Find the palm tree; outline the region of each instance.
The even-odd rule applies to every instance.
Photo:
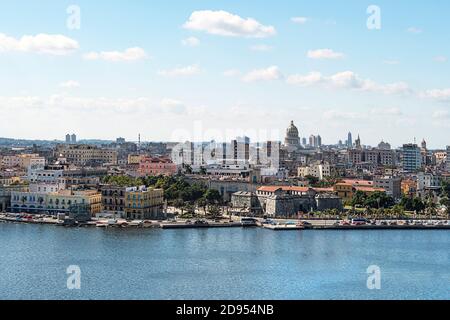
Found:
[[[206,217],[207,213],[207,202],[205,198],[203,197],[198,200],[197,201],[197,205],[202,208],[203,208],[204,214]]]

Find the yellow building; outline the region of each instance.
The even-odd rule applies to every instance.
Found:
[[[133,154],[129,154],[128,157],[127,162],[128,164],[132,164],[139,165],[141,161],[141,160],[145,158],[145,155]]]
[[[49,211],[60,212],[68,212],[71,205],[82,204],[89,205],[89,210],[92,215],[94,215],[101,212],[102,206],[102,202],[101,193],[94,191],[80,191],[62,190],[55,193],[51,193],[47,195],[46,204],[47,202],[47,208]]]
[[[157,219],[163,217],[163,205],[164,201],[163,196],[163,190],[161,189],[146,188],[145,186],[128,188],[127,188],[125,192],[125,217],[130,220],[137,219]]]
[[[386,192],[386,190],[382,188],[378,188],[374,187],[372,181],[360,180],[345,180],[334,185],[334,190],[338,196],[345,201],[352,200],[354,195],[358,191],[364,192],[365,194],[369,195],[376,192]]]
[[[23,183],[23,181],[21,177],[15,176],[17,177],[0,177],[0,186],[3,185],[7,185],[7,186],[11,185],[15,185]]]
[[[346,200],[351,200],[353,197],[354,193],[354,189],[352,185],[351,184],[343,183],[338,183],[334,186],[334,190],[341,199]]]

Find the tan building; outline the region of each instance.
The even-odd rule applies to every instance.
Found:
[[[157,219],[163,217],[163,190],[161,189],[146,188],[144,185],[140,187],[127,188],[125,192],[125,217],[130,220],[137,219],[141,220],[144,219]]]
[[[67,162],[73,164],[83,166],[100,166],[104,164],[117,164],[118,151],[110,149],[104,149],[93,146],[87,145],[59,145],[57,148],[57,152],[63,157],[67,159]]]
[[[41,157],[37,154],[21,154],[19,155],[6,155],[2,157],[1,162],[1,166],[4,167],[8,168],[19,167],[24,169],[28,169],[31,166],[37,166],[41,167],[45,166],[45,158]]]
[[[142,160],[146,157],[145,155],[135,154],[130,154],[128,155],[127,164],[130,164],[139,165],[141,161]]]

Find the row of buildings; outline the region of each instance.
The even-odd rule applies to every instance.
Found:
[[[346,142],[335,145],[324,145],[320,136],[311,136],[310,143],[301,140],[293,120],[286,130],[285,141],[269,141],[253,143],[246,137],[239,137],[227,142],[140,143],[128,142],[121,138],[109,143],[103,142],[91,145],[78,143],[71,137],[69,142],[19,147],[0,147],[0,210],[19,210],[56,212],[69,210],[72,205],[87,205],[92,215],[101,212],[117,212],[130,218],[156,216],[162,205],[162,191],[130,186],[102,186],[101,181],[105,175],[119,175],[139,177],[183,174],[191,183],[201,183],[220,192],[226,202],[241,201],[232,199],[250,197],[252,204],[257,198],[262,212],[280,212],[269,208],[289,207],[303,211],[340,208],[358,191],[369,193],[376,192],[385,192],[397,200],[404,196],[439,197],[442,183],[450,178],[450,147],[442,150],[429,150],[425,141],[420,144],[406,144],[397,149],[392,149],[390,144],[383,140],[376,148],[363,145],[360,137],[354,140],[350,133]],[[264,201],[264,195],[257,193],[266,188],[278,188]],[[291,188],[307,188],[297,194]],[[282,205],[273,204],[284,202],[292,204]],[[327,188],[315,188],[318,184]]]

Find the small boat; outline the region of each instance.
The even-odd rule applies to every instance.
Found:
[[[352,219],[352,223],[350,223],[354,226],[359,226],[366,225],[367,221],[368,220],[364,219],[360,218],[362,219]]]
[[[256,219],[252,218],[241,218],[241,225],[244,227],[252,227],[256,226]]]
[[[107,221],[108,226],[114,226],[118,225],[118,221],[114,219],[111,219]]]
[[[96,227],[103,228],[109,227],[108,226],[108,222],[104,221],[99,221],[96,223]]]
[[[130,222],[129,225],[131,227],[142,227],[144,226],[144,222],[140,220],[134,220]]]

